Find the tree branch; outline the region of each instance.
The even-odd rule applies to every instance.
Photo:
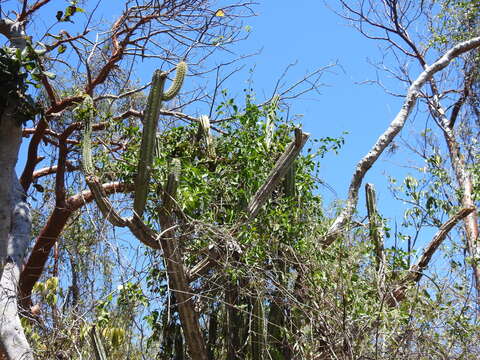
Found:
[[[358,163],[354,172],[349,188],[347,200],[340,214],[335,220],[326,234],[320,241],[323,247],[327,247],[337,239],[350,221],[358,202],[358,192],[365,175],[386,148],[401,130],[414,107],[423,85],[433,77],[433,75],[445,68],[454,59],[462,54],[480,46],[480,37],[476,37],[458,44],[448,51],[439,59],[431,65],[427,67],[411,85],[405,97],[404,104],[385,132],[378,139],[367,155],[362,158]]]
[[[86,204],[94,200],[94,196],[91,191],[87,190],[67,198],[65,207],[56,207],[53,211],[44,227],[36,239],[35,244],[25,265],[21,273],[19,285],[23,300],[22,303],[26,309],[29,304],[31,292],[34,285],[40,277],[47,261],[51,250],[73,213]],[[123,193],[128,192],[133,190],[133,185],[115,182],[111,183],[107,183],[102,186],[106,194]]]
[[[411,285],[419,282],[423,274],[424,269],[427,267],[433,255],[451,230],[456,224],[470,214],[476,210],[473,206],[469,208],[463,208],[442,225],[434,236],[431,241],[426,247],[422,255],[418,260],[417,263],[411,266],[407,274],[400,283],[390,295],[387,300],[387,303],[391,306],[395,306],[405,298],[405,292]]]

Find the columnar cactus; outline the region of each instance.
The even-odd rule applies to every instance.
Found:
[[[141,146],[137,174],[135,182],[135,189],[134,210],[138,216],[142,215],[144,210],[148,193],[148,187],[155,149],[155,145],[158,119],[162,104],[162,101],[166,101],[171,99],[177,95],[183,83],[187,69],[186,63],[182,61],[177,66],[176,71],[176,75],[169,89],[164,92],[164,86],[167,74],[157,69],[153,75],[151,89],[148,98],[147,107],[145,111]]]
[[[171,99],[177,95],[183,83],[187,69],[186,62],[180,62],[177,66],[176,75],[171,86],[167,91],[163,91],[167,74],[157,69],[153,74],[151,89],[148,98],[147,106],[144,117],[144,123],[137,174],[135,182],[134,194],[134,211],[140,217],[144,210],[148,192],[148,185],[150,178],[150,171],[152,166],[155,149],[157,123],[162,103],[162,101]],[[102,213],[116,226],[124,226],[129,225],[128,221],[120,217],[118,213],[114,210],[110,202],[106,196],[98,179],[95,175],[95,170],[92,159],[91,139],[92,127],[91,122],[94,116],[94,106],[92,98],[88,95],[85,95],[83,103],[78,106],[75,110],[77,117],[83,121],[84,127],[82,146],[82,164],[86,177],[86,182],[94,195],[98,206]]]
[[[266,126],[265,142],[267,149],[269,149],[271,145],[274,131],[274,125],[276,114],[276,112],[278,108],[278,104],[280,97],[278,94],[275,94],[271,100],[269,105],[268,106]]]
[[[83,103],[78,106],[75,110],[76,116],[83,121],[82,160],[82,166],[86,177],[86,181],[95,198],[97,205],[104,216],[113,224],[117,226],[125,226],[126,224],[124,219],[114,210],[112,205],[105,193],[95,173],[92,157],[91,140],[92,126],[91,122],[94,116],[94,106],[92,98],[88,95],[85,95]]]
[[[206,155],[211,159],[215,158],[215,150],[213,142],[213,137],[210,131],[210,120],[208,116],[203,114],[200,118],[200,124],[203,136],[205,140],[206,148]]]

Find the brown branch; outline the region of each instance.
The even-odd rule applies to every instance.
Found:
[[[32,176],[33,179],[37,179],[57,172],[57,166],[55,165],[53,166],[47,167],[34,171],[33,175]],[[65,163],[67,172],[68,171],[73,171],[78,170],[81,168],[78,166],[74,166],[71,162],[67,160]]]
[[[82,38],[89,33],[88,29],[85,29],[83,33],[75,36],[71,36],[69,33],[64,30],[60,31],[60,35],[64,35],[63,34],[67,35],[67,38],[55,41],[54,43],[46,46],[47,50],[50,51],[54,50],[54,49],[63,44],[71,42]]]
[[[387,300],[388,306],[395,306],[405,298],[406,291],[411,285],[419,282],[422,276],[432,257],[438,248],[442,243],[448,234],[458,222],[462,220],[476,210],[473,206],[469,208],[464,208],[451,217],[448,221],[441,225],[441,226],[430,242],[426,247],[422,255],[417,262],[417,263],[411,266],[407,274],[400,283],[390,295]]]
[[[66,164],[68,152],[68,147],[66,141],[71,134],[75,129],[75,123],[66,128],[59,138],[59,146],[57,166],[57,170],[55,180],[55,191],[56,207],[62,208],[65,207],[65,199],[66,195],[65,186],[65,176]]]
[[[93,201],[94,197],[90,190],[86,190],[67,199],[63,208],[55,207],[47,222],[36,239],[35,244],[25,265],[20,276],[20,282],[19,286],[23,305],[28,307],[30,300],[30,296],[34,285],[40,277],[43,271],[51,250],[73,213],[86,204]],[[133,190],[133,185],[115,182],[113,183],[107,183],[102,186],[106,194],[123,193],[128,192]]]
[[[154,14],[140,18],[138,22],[131,27],[127,27],[127,29],[119,32],[115,31],[128,19],[124,13],[117,21],[112,28],[113,32],[112,37],[112,41],[114,45],[113,53],[107,62],[99,72],[95,79],[88,83],[85,89],[85,93],[92,94],[94,88],[105,81],[111,71],[119,61],[123,58],[125,49],[129,42],[130,38],[139,27],[158,17],[160,14]],[[124,34],[125,32],[125,36],[122,41],[118,42],[118,36]]]
[[[45,117],[41,117],[29,145],[27,155],[27,160],[24,169],[20,178],[20,182],[24,190],[27,191],[31,184],[33,179],[33,173],[37,162],[36,162],[39,144],[42,139],[47,128],[47,121]]]
[[[42,117],[35,129],[24,129],[23,136],[29,135],[33,133],[33,135],[28,148],[27,160],[24,169],[20,178],[20,182],[25,191],[27,191],[33,181],[35,168],[38,163],[37,159],[38,147],[45,134],[48,134],[60,139],[63,135],[63,141],[67,143],[73,142],[65,137],[65,132],[61,134],[56,133],[47,128],[48,122]],[[82,98],[76,97],[66,99],[60,103],[56,109],[62,111],[67,107],[79,101]],[[76,130],[80,130],[82,127],[82,122],[77,122],[70,124],[66,130],[68,136]],[[104,130],[108,124],[106,121],[92,126],[92,130]]]
[[[39,9],[43,6],[50,2],[50,0],[39,0],[27,10],[24,6],[24,8],[18,19],[18,21],[23,21],[27,19],[30,15]],[[26,0],[25,0],[25,4],[26,4]]]

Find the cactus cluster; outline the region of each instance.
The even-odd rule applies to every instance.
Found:
[[[167,73],[156,70],[153,75],[152,82],[144,117],[144,125],[142,135],[142,139],[139,157],[137,175],[135,180],[134,197],[134,212],[139,218],[142,215],[145,207],[148,190],[148,185],[150,178],[150,172],[153,162],[154,152],[155,154],[157,124],[162,102],[171,99],[177,95],[183,83],[187,69],[186,62],[180,62],[177,66],[176,71],[176,75],[170,87],[167,91],[163,91],[165,82],[167,77]],[[97,205],[102,213],[113,225],[122,227],[132,225],[131,221],[123,218],[115,211],[104,191],[98,178],[95,174],[95,170],[92,158],[92,144],[91,140],[92,128],[92,120],[94,117],[94,106],[92,98],[88,95],[84,95],[84,101],[74,110],[76,117],[83,121],[82,162],[82,166],[86,177],[86,181],[95,198]],[[174,173],[178,174],[180,170],[180,164],[175,162]]]

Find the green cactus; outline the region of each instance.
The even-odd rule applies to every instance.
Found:
[[[179,181],[181,170],[181,164],[180,159],[174,158],[170,164],[170,173],[165,188],[163,202],[163,211],[170,212],[173,206],[174,202],[173,200],[176,194],[177,188]]]
[[[83,129],[82,154],[82,166],[86,176],[86,181],[94,197],[98,207],[104,216],[115,225],[122,227],[126,225],[125,221],[113,208],[112,204],[108,199],[95,173],[92,157],[92,141],[91,143],[92,126],[91,122],[94,115],[94,106],[92,98],[88,95],[84,95],[84,100],[80,105],[75,108],[74,112],[76,117],[83,121],[84,128]]]
[[[85,95],[83,103],[78,106],[74,111],[77,117],[81,118],[83,121],[83,130],[82,153],[82,165],[85,172],[87,176],[94,174],[94,168],[92,159],[91,140],[92,127],[91,120],[93,118],[94,114],[93,100],[89,95]]]
[[[176,71],[176,75],[169,89],[164,93],[164,87],[167,74],[157,69],[153,75],[151,89],[148,98],[147,106],[144,117],[144,123],[137,174],[135,182],[135,187],[134,210],[138,216],[142,215],[144,210],[148,193],[148,187],[150,178],[150,174],[156,145],[157,123],[163,100],[169,100],[177,95],[183,83],[187,69],[186,63],[182,61],[177,66]]]
[[[176,70],[176,74],[174,79],[170,87],[167,91],[165,91],[162,97],[162,100],[166,101],[170,100],[177,95],[180,90],[184,80],[187,70],[187,64],[183,61],[182,61],[177,65]]]

